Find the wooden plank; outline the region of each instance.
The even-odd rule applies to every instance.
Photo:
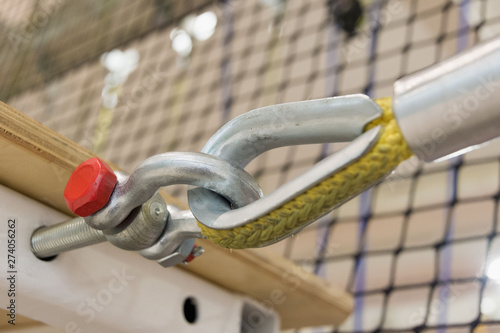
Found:
[[[207,250],[202,258],[194,261],[184,268],[188,271],[229,290],[247,295],[275,309],[281,316],[283,328],[292,328],[308,326],[331,325],[340,323],[351,311],[353,303],[350,295],[329,285],[318,277],[306,272],[288,260],[257,249],[231,251],[219,247],[205,240],[198,241]],[[67,214],[71,215],[64,202],[63,191],[70,174],[80,163],[96,155],[5,104],[0,102],[0,152],[2,157],[0,165],[0,183],[31,197]],[[165,193],[161,193],[168,202],[187,208],[182,203]],[[117,166],[111,165],[116,170],[120,170]]]

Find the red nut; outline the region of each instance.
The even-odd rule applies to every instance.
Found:
[[[72,173],[65,188],[64,195],[65,201],[69,209],[76,214],[82,217],[88,216],[94,213],[104,207],[108,201],[112,193],[117,182],[117,178],[113,171],[109,166],[99,159],[94,157],[80,164]]]
[[[203,248],[198,246],[195,244],[191,252],[184,261],[185,264],[189,263],[197,257],[204,253],[204,249]]]

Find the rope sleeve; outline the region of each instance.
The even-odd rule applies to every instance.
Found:
[[[367,124],[365,131],[379,125],[383,125],[383,131],[374,147],[363,157],[275,210],[260,218],[243,226],[226,230],[218,230],[209,228],[198,222],[203,235],[213,242],[225,248],[239,249],[263,246],[286,235],[299,230],[310,221],[320,217],[338,205],[375,184],[394,169],[398,164],[413,155],[402,135],[393,116],[391,105],[391,98],[382,98],[375,100],[384,112],[382,116]]]

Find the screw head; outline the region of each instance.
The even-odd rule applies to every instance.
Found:
[[[69,209],[76,214],[82,217],[88,216],[94,213],[104,207],[108,201],[112,193],[117,182],[117,178],[112,169],[105,163],[99,159],[94,157],[80,164],[72,173],[65,188],[64,195],[65,201]]]
[[[150,212],[151,218],[155,219],[156,220],[161,220],[165,211],[161,203],[157,202],[152,202],[150,206]]]

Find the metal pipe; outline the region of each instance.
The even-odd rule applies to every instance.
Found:
[[[463,153],[500,136],[500,40],[498,38],[484,44],[480,45],[440,63],[397,81],[394,86],[394,98],[393,107],[395,116],[402,133],[413,152],[421,159],[427,162]]]

